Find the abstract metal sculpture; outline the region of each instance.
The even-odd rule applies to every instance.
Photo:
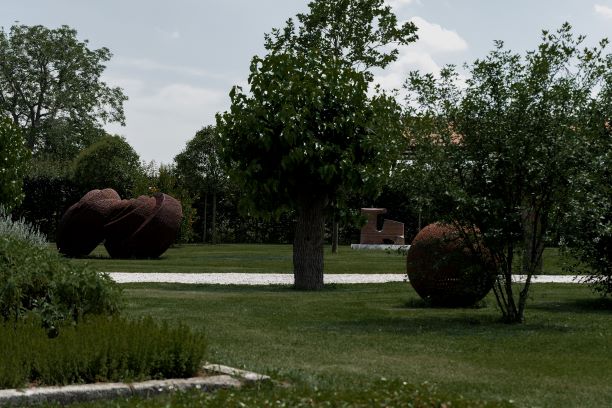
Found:
[[[480,242],[467,244],[455,228],[447,224],[435,223],[427,226],[416,235],[407,254],[407,273],[410,283],[418,294],[424,299],[435,305],[455,307],[463,307],[473,305],[484,297],[492,288],[495,277],[495,269],[487,251]],[[479,252],[483,256],[478,256],[475,252]]]
[[[385,244],[404,245],[404,224],[400,222],[385,219],[381,230],[377,230],[377,218],[379,214],[383,214],[388,211],[384,208],[361,208],[361,213],[367,217],[367,223],[362,227],[360,237],[360,244]]]
[[[114,258],[157,258],[175,241],[182,218],[182,208],[180,202],[167,194],[157,193],[153,197],[141,196],[135,199],[124,200],[112,189],[90,191],[66,211],[61,220],[58,229],[57,246],[59,251],[68,256],[86,256],[98,245],[103,242],[110,256]]]

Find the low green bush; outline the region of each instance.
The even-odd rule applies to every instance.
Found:
[[[0,388],[22,387],[29,384],[46,385],[57,385],[106,381],[130,381],[165,378],[184,378],[196,375],[205,355],[206,343],[203,333],[193,331],[184,325],[173,326],[156,324],[151,318],[133,321],[124,318],[95,316],[84,320],[77,324],[65,324],[56,338],[49,338],[37,319],[31,318],[14,323],[3,323],[0,327]]]
[[[7,233],[0,236],[0,316],[5,321],[18,321],[32,314],[37,315],[48,330],[50,335],[56,335],[58,326],[62,321],[71,320],[76,322],[85,315],[94,314],[113,315],[120,311],[121,289],[108,275],[97,273],[86,265],[73,263],[69,260],[63,258],[54,251],[23,235],[26,225],[18,234]]]

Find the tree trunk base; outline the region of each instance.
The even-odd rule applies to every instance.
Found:
[[[321,290],[324,286],[323,274],[324,264],[324,235],[325,219],[324,215],[325,205],[325,200],[318,199],[307,204],[298,210],[298,216],[296,224],[293,252],[294,276],[294,287],[298,290]]]

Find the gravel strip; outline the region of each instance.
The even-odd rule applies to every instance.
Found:
[[[163,273],[109,272],[110,277],[118,283],[136,283],[140,282],[153,283],[213,284],[234,285],[293,285],[293,274],[266,274],[244,273]],[[325,283],[349,284],[370,283],[403,282],[407,280],[405,274],[324,274]],[[580,277],[563,275],[541,275],[532,278],[532,283],[581,283]],[[524,282],[526,277],[516,274],[514,279],[518,282]]]

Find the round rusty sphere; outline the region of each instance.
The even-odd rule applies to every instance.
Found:
[[[456,229],[448,224],[435,223],[427,226],[420,231],[414,239],[407,254],[407,273],[410,283],[418,294],[425,300],[434,305],[453,307],[460,307],[471,306],[486,296],[493,286],[495,275],[488,251],[482,248],[482,242],[467,244]],[[475,255],[473,248],[477,246],[481,248],[480,252],[481,256]]]

